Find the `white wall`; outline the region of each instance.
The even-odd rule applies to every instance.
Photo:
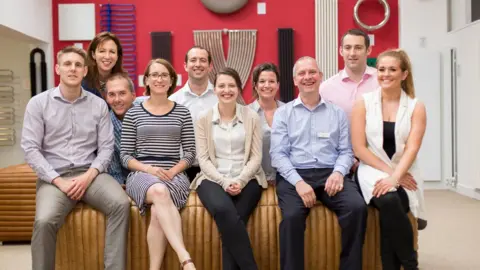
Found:
[[[457,48],[457,67],[458,71],[457,80],[457,100],[458,108],[457,112],[458,126],[458,183],[457,190],[463,194],[480,199],[480,158],[478,151],[480,148],[480,126],[478,122],[480,111],[479,100],[480,102],[480,35],[480,20],[465,27],[447,34],[446,41],[449,46]]]
[[[445,5],[447,0],[440,1],[436,0],[430,1],[399,1],[399,18],[400,47],[406,50],[411,59],[416,90],[416,96],[425,104],[427,112],[427,128],[422,146],[418,156],[418,161],[420,166],[423,170],[423,179],[441,188],[444,188],[442,168],[442,115],[441,98],[443,81],[442,81],[441,58],[441,48],[439,47],[446,32],[447,26],[446,15],[447,10]],[[420,22],[412,18],[422,18]],[[442,1],[444,4],[442,8]]]
[[[451,16],[451,29],[449,30],[455,30],[463,27],[471,22],[471,4],[472,0],[450,0]],[[473,1],[477,1],[479,0],[475,0]]]
[[[13,107],[15,111],[15,123],[14,127],[16,136],[14,146],[0,146],[0,168],[18,164],[24,163],[24,155],[20,146],[21,134],[24,112],[27,103],[30,98],[29,65],[29,56],[32,46],[34,46],[36,41],[28,38],[19,38],[16,36],[8,35],[3,28],[0,32],[0,60],[0,69],[7,69],[13,71],[14,75],[14,79],[13,83],[4,81],[0,82],[0,84],[7,84],[14,87],[14,102]],[[0,104],[0,106],[10,106],[10,104]]]
[[[457,192],[480,199],[480,194],[474,188],[480,188],[480,156],[477,152],[480,148],[480,126],[477,121],[480,110],[478,105],[480,98],[480,34],[480,22],[466,24],[469,20],[467,5],[469,0],[451,0],[452,7],[450,11],[449,0],[431,0],[419,1],[399,0],[400,14],[400,46],[413,55],[426,54],[439,54],[441,58],[441,87],[439,99],[440,100],[442,181],[450,180],[452,173],[452,160],[451,111],[451,76],[449,50],[454,47],[457,52],[458,69],[457,80],[457,131],[458,159]],[[452,28],[457,29],[448,33],[448,21],[449,11],[452,18]],[[439,68],[435,66],[431,66],[432,71]],[[424,140],[431,140],[427,136]],[[414,64],[416,59],[411,59]],[[428,64],[423,66],[428,69]]]
[[[9,69],[13,71],[15,75],[15,80],[13,84],[15,91],[15,100],[14,104],[16,123],[14,126],[16,133],[16,141],[14,146],[0,146],[0,168],[17,164],[24,163],[24,154],[20,147],[21,134],[23,118],[25,107],[30,97],[30,76],[29,72],[30,54],[31,50],[37,47],[41,48],[45,53],[47,68],[47,87],[52,87],[54,79],[53,58],[52,0],[1,0],[0,9],[0,69]],[[36,63],[39,64],[39,58]]]
[[[48,43],[52,43],[52,0],[2,0],[0,6],[0,24],[19,32],[44,42]]]

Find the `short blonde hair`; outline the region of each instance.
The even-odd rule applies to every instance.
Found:
[[[85,66],[87,63],[87,56],[85,50],[82,49],[74,46],[67,46],[60,50],[57,54],[57,63],[58,63],[62,55],[66,54],[67,53],[75,53],[79,55],[83,58]]]

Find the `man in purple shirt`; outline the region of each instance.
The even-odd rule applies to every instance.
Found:
[[[128,197],[119,184],[109,175],[105,173],[109,165],[113,151],[114,141],[112,125],[106,103],[100,98],[82,89],[81,82],[87,71],[85,50],[73,47],[65,47],[57,55],[56,73],[61,77],[59,86],[35,96],[28,102],[24,118],[21,145],[25,153],[25,160],[37,174],[36,211],[31,245],[33,270],[50,270],[55,268],[56,234],[68,214],[80,200],[105,213],[107,220],[105,239],[104,269],[126,269],[126,249],[130,206]]]

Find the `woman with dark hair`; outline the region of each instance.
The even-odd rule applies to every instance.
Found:
[[[253,87],[253,95],[256,100],[248,106],[258,114],[260,118],[263,132],[263,140],[262,167],[266,175],[267,182],[271,184],[275,184],[276,175],[276,171],[271,164],[271,158],[269,153],[270,149],[271,128],[274,114],[277,108],[285,104],[275,98],[279,89],[279,75],[278,68],[272,63],[268,63],[263,63],[255,67],[253,71],[252,81]]]
[[[105,82],[109,75],[119,72],[125,72],[122,65],[123,59],[123,50],[120,42],[117,36],[110,32],[102,32],[97,34],[90,44],[87,51],[88,68],[88,72],[83,81],[82,82],[82,87],[86,90],[104,99],[105,99]]]
[[[402,265],[405,270],[414,270],[418,269],[417,253],[414,249],[414,239],[412,225],[407,215],[410,210],[415,217],[421,217],[424,213],[423,190],[423,184],[416,160],[418,152],[421,146],[426,127],[426,112],[424,104],[416,99],[412,69],[408,55],[402,50],[389,50],[379,54],[377,64],[379,89],[375,91],[364,94],[362,99],[356,102],[352,112],[351,124],[353,149],[360,162],[357,172],[359,184],[365,201],[378,209],[380,214],[381,255],[383,270],[399,270]]]
[[[168,241],[177,254],[183,269],[196,269],[184,244],[182,233],[182,225],[179,210],[185,206],[189,192],[189,181],[184,172],[191,165],[195,158],[195,139],[191,115],[187,108],[168,99],[168,96],[175,90],[177,79],[177,74],[169,62],[162,59],[154,59],[149,62],[144,73],[144,84],[146,88],[146,94],[151,97],[139,105],[132,107],[124,116],[121,139],[121,158],[123,166],[131,171],[126,181],[126,191],[140,209],[140,213],[144,215],[147,207],[151,206],[151,219],[147,234],[147,240],[150,258],[150,269],[160,269]],[[182,158],[180,154],[181,148],[183,152]]]
[[[240,77],[234,69],[226,68],[217,73],[214,83],[214,91],[218,98],[218,103],[211,109],[205,112],[197,121],[195,126],[197,155],[201,171],[191,184],[191,189],[196,189],[199,197],[206,209],[213,217],[216,223],[222,239],[222,259],[223,269],[258,269],[254,257],[246,227],[249,218],[261,197],[262,189],[267,187],[264,173],[261,167],[262,151],[262,130],[258,115],[250,109],[238,103],[237,99],[242,91]]]

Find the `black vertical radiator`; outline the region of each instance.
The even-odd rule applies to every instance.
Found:
[[[151,36],[152,59],[161,58],[165,59],[171,63],[172,61],[172,36],[171,32],[153,32],[152,31]]]
[[[294,58],[293,35],[293,28],[278,28],[278,58],[279,62],[280,82],[280,99],[284,102],[288,102],[294,99],[294,91],[293,74]]]
[[[30,56],[30,75],[31,93],[31,97],[35,96],[37,93],[36,69],[35,56],[35,54],[40,53],[41,57],[40,68],[41,68],[40,72],[41,80],[41,87],[40,92],[46,91],[47,89],[47,68],[45,60],[45,54],[43,50],[39,48],[36,48],[31,51]]]

